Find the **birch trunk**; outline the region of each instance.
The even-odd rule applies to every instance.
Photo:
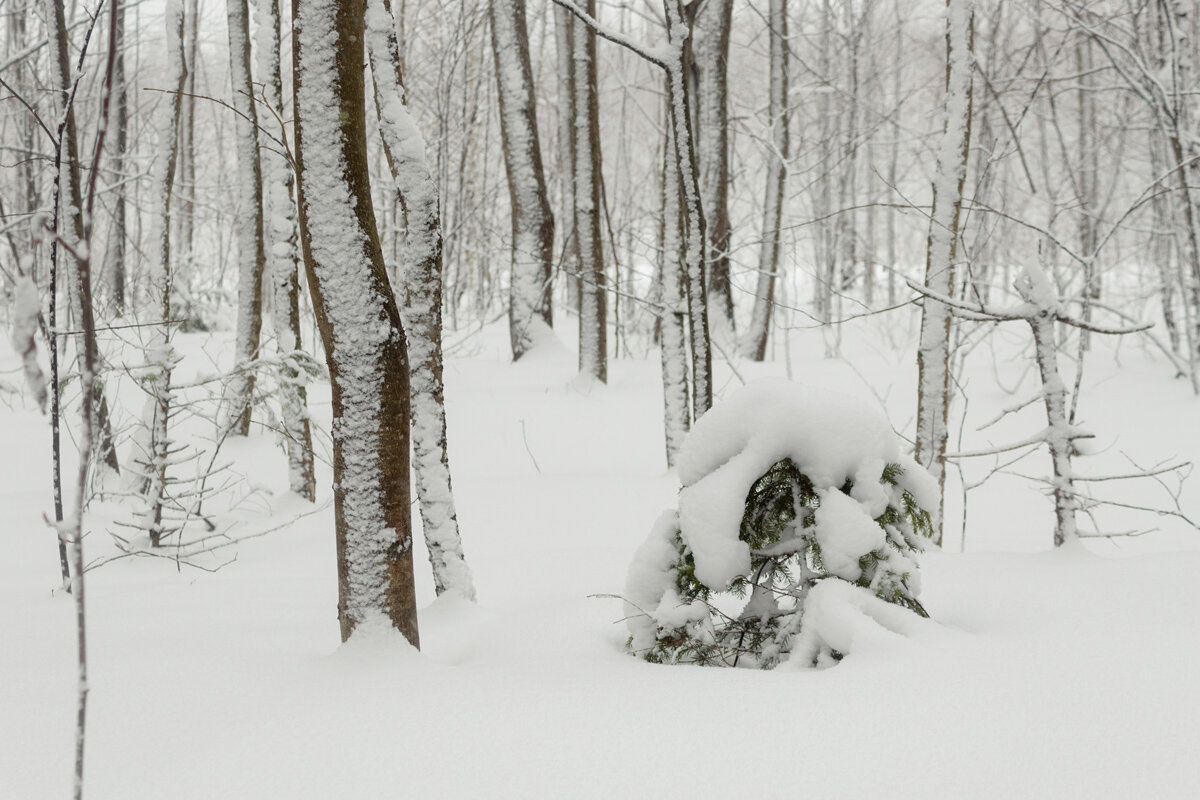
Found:
[[[932,293],[944,297],[954,297],[959,218],[970,141],[972,94],[972,54],[973,12],[971,0],[947,0],[947,53],[945,109],[946,121],[938,154],[927,248],[925,285]],[[934,522],[934,542],[940,545],[942,540],[947,430],[950,395],[950,310],[945,304],[927,297],[923,304],[918,355],[918,410],[914,457],[939,483],[939,503]]]
[[[437,186],[428,164],[425,142],[405,101],[396,29],[388,0],[370,0],[367,18],[368,46],[380,114],[380,130],[394,184],[406,213],[406,236],[401,252],[400,270],[404,277],[405,301],[401,311],[409,346],[414,470],[423,529],[437,594],[452,590],[471,600],[475,598],[474,580],[465,560],[456,513],[449,463],[443,381],[442,324],[442,293],[443,251]]]
[[[512,224],[512,256],[510,274],[509,312],[510,336],[513,359],[517,360],[546,336],[545,326],[552,326],[551,292],[554,234],[554,222],[548,201],[539,141],[524,2],[520,0],[491,0],[489,4],[499,101],[502,139],[509,189]]]
[[[369,184],[363,77],[365,0],[293,0],[294,108],[301,241],[309,286],[331,376],[333,413],[335,523],[338,555],[339,615],[342,639],[347,640],[358,625],[383,616],[415,646],[419,644],[413,571],[409,474],[409,377],[405,339],[398,309],[389,284],[376,229]]]
[[[570,308],[579,308],[579,267],[576,258],[574,199],[574,124],[577,107],[574,82],[574,16],[566,9],[556,5],[554,9],[557,80],[557,104],[558,170],[560,185],[559,225],[562,260],[561,269],[567,276],[567,303]]]

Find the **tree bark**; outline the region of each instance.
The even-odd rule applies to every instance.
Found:
[[[603,244],[601,235],[602,192],[595,32],[586,25],[576,23],[573,27],[573,58],[576,107],[574,121],[574,182],[576,253],[580,276],[579,333],[579,372],[601,382],[607,382],[607,314],[606,277],[603,261]],[[579,6],[594,17],[595,0],[588,0]]]
[[[363,77],[365,0],[293,0],[294,108],[301,241],[313,305],[324,345],[332,382],[334,459],[334,490],[339,589],[338,611],[343,641],[361,624],[382,615],[415,646],[419,644],[413,569],[409,474],[409,377],[404,331],[388,279],[376,228],[369,184]]]

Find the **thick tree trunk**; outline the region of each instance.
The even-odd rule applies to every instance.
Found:
[[[524,0],[490,0],[489,5],[497,80],[503,146],[510,198],[512,225],[512,255],[510,275],[509,314],[511,347],[514,360],[519,359],[545,335],[543,326],[552,326],[551,292],[554,238],[554,222],[548,202],[538,134]]]
[[[972,94],[972,51],[973,17],[971,0],[947,0],[948,19],[945,111],[946,122],[938,154],[927,253],[925,285],[932,293],[944,297],[954,297],[956,260],[961,202],[970,142]],[[927,297],[923,303],[918,359],[919,382],[915,458],[939,483],[939,505],[934,524],[934,541],[941,544],[944,505],[945,461],[950,393],[950,310],[945,304]]]
[[[414,468],[423,529],[437,594],[453,590],[471,600],[476,596],[473,577],[465,561],[456,512],[449,463],[443,377],[442,326],[442,293],[443,251],[437,186],[428,165],[425,142],[405,102],[396,30],[388,0],[368,0],[368,44],[380,117],[380,131],[394,183],[406,213],[406,233],[399,270],[404,277],[405,302],[401,310],[409,347]]]
[[[765,358],[774,301],[775,285],[779,263],[780,231],[789,150],[787,0],[770,0],[768,20],[770,41],[769,50],[769,93],[768,110],[771,151],[768,160],[756,293],[750,326],[743,347],[743,355],[758,362]]]
[[[244,436],[249,433],[254,385],[254,373],[251,364],[258,356],[262,319],[262,284],[265,262],[263,235],[262,171],[258,148],[258,118],[255,98],[259,93],[252,80],[250,43],[247,0],[227,0],[227,13],[232,87],[232,105],[238,114],[235,124],[238,173],[237,180],[238,209],[237,232],[239,266],[238,279],[238,309],[235,342],[235,365],[228,392],[228,424],[232,434]]]
[[[280,41],[279,0],[256,0],[259,72],[264,100],[270,111],[264,114],[263,153],[265,236],[273,303],[273,324],[276,341],[281,417],[287,447],[289,490],[313,502],[317,496],[311,430],[307,405],[307,393],[294,359],[303,349],[300,327],[295,232],[295,208],[292,200],[293,172],[280,148],[267,134],[281,141],[287,140],[287,116],[283,110]]]
[[[332,383],[334,458],[334,488],[339,584],[338,610],[343,641],[349,638],[357,626],[383,614],[415,646],[419,644],[413,574],[409,473],[409,378],[404,332],[386,272],[372,210],[367,152],[363,76],[364,0],[294,0],[294,107],[301,241],[313,304],[324,345]]]

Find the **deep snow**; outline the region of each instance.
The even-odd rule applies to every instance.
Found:
[[[903,638],[859,619],[854,653],[833,669],[813,671],[786,665],[772,672],[655,666],[625,655],[620,592],[631,556],[663,509],[675,505],[678,480],[664,468],[658,357],[610,363],[610,385],[579,390],[571,348],[550,348],[515,365],[502,363],[507,333],[497,326],[460,343],[446,370],[451,455],[466,556],[477,578],[478,606],[450,598],[435,601],[419,535],[420,655],[388,631],[367,631],[339,648],[328,466],[319,466],[321,510],[282,529],[226,549],[203,563],[237,559],[212,574],[161,559],[120,559],[88,573],[91,685],[85,796],[118,799],[399,797],[502,798],[731,797],[754,793],[815,797],[950,798],[1188,798],[1200,796],[1197,594],[1200,536],[1169,519],[1132,521],[1164,529],[1148,536],[1049,552],[1054,514],[1048,500],[1026,478],[1002,473],[971,493],[965,554],[959,554],[959,488],[952,469],[946,551],[924,555],[922,601],[932,615]],[[48,426],[34,404],[0,394],[0,438],[7,454],[0,463],[0,798],[62,798],[70,786],[74,703],[74,627],[70,597],[57,590],[57,551],[42,515],[50,508]],[[1100,436],[1096,472],[1128,471],[1121,450],[1140,463],[1200,455],[1200,403],[1162,361],[1129,342],[1098,342],[1085,381],[1082,420]],[[819,332],[795,335],[792,374],[806,382],[885,402],[893,426],[911,433],[916,359],[898,318],[846,336],[845,360],[825,360]],[[957,451],[1018,439],[1043,427],[1036,405],[983,434],[973,429],[1030,391],[1034,377],[1015,356],[1028,338],[1000,329],[971,356],[966,376],[968,422]],[[308,511],[307,503],[287,494],[286,458],[268,432],[224,449],[246,480],[224,496],[232,537],[266,530]],[[232,361],[232,344],[181,336],[181,382],[207,369],[204,350]],[[114,553],[105,531],[120,506],[98,502],[88,525],[88,558]],[[318,422],[328,430],[328,386],[313,386],[310,398]],[[18,384],[20,360],[8,350],[0,356],[4,381]],[[1013,469],[1044,476],[1049,459],[1038,451]],[[717,363],[717,395],[739,384],[726,365]],[[743,376],[784,373],[778,364],[737,366]],[[996,377],[1011,387],[1024,374],[1020,397],[996,389]],[[1181,497],[1194,513],[1200,496],[1194,483]],[[1150,502],[1161,489],[1118,488]],[[988,465],[968,466],[977,479]]]

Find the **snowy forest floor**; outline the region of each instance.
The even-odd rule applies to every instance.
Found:
[[[934,620],[907,639],[863,626],[856,651],[835,668],[817,672],[786,664],[773,672],[649,665],[625,654],[620,594],[629,560],[661,510],[674,504],[677,481],[664,467],[658,356],[613,361],[610,386],[578,387],[570,345],[505,364],[503,329],[496,325],[454,347],[446,371],[452,466],[466,553],[477,580],[479,604],[435,599],[422,545],[417,554],[422,652],[383,631],[339,647],[329,468],[321,467],[318,513],[286,492],[285,459],[270,431],[224,445],[221,455],[243,479],[222,497],[218,522],[234,538],[284,526],[196,560],[215,573],[157,558],[124,558],[87,573],[91,679],[85,795],[116,800],[215,798],[717,798],[781,792],[819,798],[1200,798],[1197,592],[1200,536],[1171,518],[1123,515],[1104,519],[1115,530],[1159,527],[1155,533],[1051,552],[1052,506],[1035,482],[1050,466],[1042,450],[972,491],[962,550],[960,481],[951,473],[946,550],[925,556],[922,600]],[[0,411],[0,538],[0,799],[65,797],[70,785],[75,678],[74,614],[69,595],[58,589],[56,544],[42,517],[51,511],[47,419],[9,392]],[[1099,340],[1088,362],[1079,414],[1102,451],[1079,468],[1097,474],[1170,459],[1200,460],[1200,402],[1162,359],[1132,340]],[[795,332],[789,348],[794,379],[882,400],[900,432],[913,428],[915,357],[904,317],[847,329],[842,359],[826,359],[820,331]],[[973,449],[1031,436],[1046,424],[1038,403],[983,434],[974,428],[1034,391],[1023,327],[997,330],[971,352],[963,375],[968,419],[950,449]],[[86,525],[89,560],[117,553],[107,532],[131,512],[114,502],[96,502]],[[229,351],[227,337],[180,336],[181,381],[210,369],[204,353]],[[1127,502],[1171,505],[1162,487],[1148,481],[1139,487],[1099,484],[1097,491]],[[736,364],[742,378],[785,373],[786,349],[777,346],[774,364]],[[311,387],[313,417],[328,431],[328,387]],[[1181,494],[1184,510],[1200,518],[1200,475]],[[718,364],[718,394],[740,384],[729,365]],[[15,356],[0,354],[0,378],[14,382]],[[966,465],[968,483],[983,477],[996,460]],[[120,407],[140,408],[136,388],[123,387]]]

